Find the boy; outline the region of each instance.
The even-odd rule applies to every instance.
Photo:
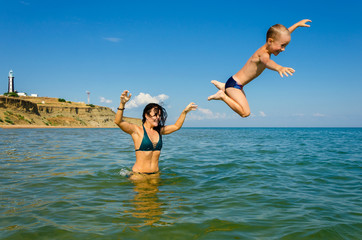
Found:
[[[270,59],[271,55],[272,54],[276,56],[281,52],[283,52],[291,39],[291,33],[298,27],[311,27],[305,23],[312,21],[308,19],[304,19],[288,28],[280,24],[276,24],[268,29],[266,43],[254,53],[241,70],[231,77],[228,80],[225,84],[215,80],[210,81],[220,90],[216,94],[209,96],[207,100],[222,100],[234,111],[244,118],[250,116],[250,109],[242,86],[244,86],[257,77],[267,68],[278,72],[281,77],[291,75],[296,71],[294,69],[287,67],[282,67]]]

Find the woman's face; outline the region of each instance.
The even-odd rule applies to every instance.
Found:
[[[161,111],[160,110],[156,110],[156,108],[152,108],[149,114],[146,114],[146,121],[151,124],[152,127],[157,127],[158,125],[159,124]]]

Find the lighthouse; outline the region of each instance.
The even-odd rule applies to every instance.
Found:
[[[10,70],[8,78],[9,82],[8,83],[8,93],[14,92],[14,79],[13,72],[14,71]]]

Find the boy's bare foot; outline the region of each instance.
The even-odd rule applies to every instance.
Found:
[[[222,100],[225,95],[225,92],[223,90],[219,90],[216,94],[209,96],[208,98],[209,102],[211,100]]]
[[[212,80],[211,83],[215,85],[219,90],[225,91],[225,83],[222,83],[216,80]]]

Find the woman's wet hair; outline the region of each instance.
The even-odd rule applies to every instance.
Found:
[[[266,40],[267,42],[269,38],[273,38],[274,39],[280,34],[283,32],[289,33],[290,34],[289,30],[284,25],[280,24],[276,24],[269,28],[268,32],[267,30]]]
[[[154,112],[158,113],[159,111],[160,120],[158,126],[154,129],[159,132],[160,132],[161,128],[162,128],[166,125],[165,124],[167,117],[167,113],[165,109],[161,106],[159,104],[153,103],[148,103],[150,104],[146,105],[143,111],[143,115],[142,122],[145,123],[146,119],[146,114],[150,116],[150,113],[152,109],[156,109],[155,110]]]

